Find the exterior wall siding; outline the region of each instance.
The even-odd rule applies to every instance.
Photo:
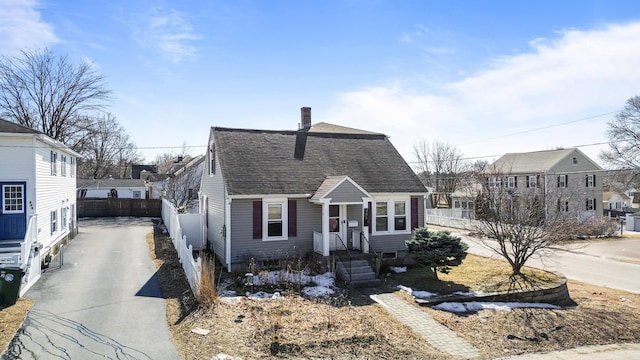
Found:
[[[297,199],[297,236],[288,238],[287,240],[265,241],[261,239],[253,239],[252,225],[253,221],[253,202],[262,198],[235,200],[231,203],[231,234],[232,238],[231,253],[231,262],[238,267],[244,267],[252,257],[258,260],[264,260],[290,258],[295,258],[313,251],[313,231],[321,231],[322,207],[311,203],[306,199]]]
[[[363,197],[367,195],[361,192],[358,188],[348,181],[344,181],[336,188],[325,196],[328,198],[331,198],[331,203],[357,202],[361,202]]]
[[[76,190],[76,174],[71,174],[70,159],[74,156],[66,151],[49,146],[45,143],[37,141],[34,152],[35,174],[35,188],[31,192],[36,194],[35,201],[26,205],[37,209],[38,220],[39,240],[44,246],[45,252],[67,238],[72,233],[71,225],[78,222],[70,216],[72,207],[77,215]],[[51,168],[50,155],[51,151],[57,152],[58,156],[56,175],[51,175]],[[51,233],[51,220],[50,215],[51,211],[56,211],[57,219],[57,228],[55,232]],[[61,165],[61,155],[67,156],[65,176],[62,176]],[[67,224],[63,227],[62,220],[62,208],[66,209]]]
[[[405,241],[411,239],[412,233],[407,234],[399,234],[369,235],[371,244],[376,252],[395,252],[402,253],[406,252]],[[418,227],[422,227],[425,225],[424,210],[424,197],[416,197],[418,200]],[[409,216],[408,222],[409,226],[411,225],[410,218]]]
[[[211,164],[209,152],[206,156],[204,168],[202,174],[201,187],[199,191],[208,198],[206,213],[207,212],[207,240],[210,244],[210,248],[221,263],[226,265],[228,262],[226,258],[226,246],[224,234],[226,193],[225,191],[223,175],[217,158],[215,162],[216,167],[215,174],[211,175],[210,168]]]

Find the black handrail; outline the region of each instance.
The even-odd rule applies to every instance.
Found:
[[[349,283],[351,282],[352,278],[351,279],[352,273],[352,261],[353,257],[350,252],[347,246],[338,233],[333,234],[335,235],[340,242],[344,247],[346,251],[347,257],[348,255],[349,264],[349,268],[347,269],[345,265],[345,270],[348,270],[349,278]],[[344,267],[345,260],[344,262],[343,256],[339,255],[342,253],[338,252],[337,252],[341,262],[342,262]]]
[[[369,252],[374,254],[373,259],[372,267],[375,269],[376,277],[379,273],[379,269],[380,271],[379,264],[380,266],[379,261],[381,257],[380,257],[371,244],[366,236],[364,232],[360,231],[360,245],[361,251],[363,248],[363,244],[366,242],[368,246]]]

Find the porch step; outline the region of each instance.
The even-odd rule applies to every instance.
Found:
[[[339,277],[346,282],[355,287],[374,287],[380,283],[380,280],[376,277],[375,273],[367,260],[360,260],[342,261],[338,260],[337,267],[337,272]],[[349,270],[351,271],[351,275],[349,275]]]

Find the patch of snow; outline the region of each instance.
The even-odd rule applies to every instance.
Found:
[[[218,293],[220,297],[232,297],[237,296],[237,292],[233,290],[228,290],[224,289],[226,290],[220,290]]]
[[[464,302],[460,303],[454,302],[445,302],[432,307],[433,309],[457,313],[462,313],[477,312],[483,310],[512,311],[512,309],[523,308],[559,309],[562,307],[556,305],[543,303],[528,303],[506,302]]]
[[[283,299],[282,295],[278,292],[272,294],[267,292],[260,291],[255,293],[248,292],[245,294],[248,298],[253,299],[259,300],[270,299]]]
[[[455,292],[452,294],[457,295],[468,297],[472,297],[483,294],[482,292],[466,292],[458,291],[460,292]]]
[[[406,266],[404,267],[391,267],[390,270],[395,273],[402,273],[407,272],[407,268]]]
[[[397,288],[399,290],[407,293],[415,298],[424,299],[430,298],[438,295],[438,294],[425,291],[414,290],[411,288],[406,286],[400,285],[398,285]]]
[[[310,298],[327,297],[334,294],[335,292],[334,290],[328,287],[322,286],[316,286],[312,287],[305,287],[302,291],[302,292],[305,296]]]

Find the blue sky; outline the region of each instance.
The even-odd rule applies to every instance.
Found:
[[[210,126],[296,130],[302,106],[312,106],[312,122],[328,122],[387,134],[407,161],[414,162],[412,147],[422,140],[447,142],[458,147],[466,157],[492,157],[508,152],[532,151],[606,142],[606,124],[630,97],[640,94],[640,1],[596,1],[359,1],[140,1],[0,0],[0,55],[11,55],[22,49],[49,47],[57,54],[68,54],[72,60],[93,62],[114,93],[109,107],[150,162],[159,153],[172,151],[186,143],[192,155],[203,152]],[[596,160],[603,146],[585,146],[580,149]]]

